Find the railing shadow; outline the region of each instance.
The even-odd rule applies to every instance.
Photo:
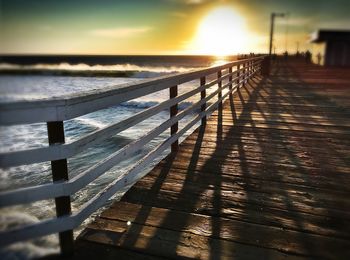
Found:
[[[194,232],[191,239],[201,235],[208,237],[208,259],[221,259],[223,251],[235,251],[235,247],[250,246],[264,249],[259,257],[266,259],[275,258],[275,252],[291,253],[295,255],[316,256],[320,250],[324,252],[328,239],[338,239],[342,241],[350,239],[350,217],[346,210],[350,204],[339,198],[350,193],[346,185],[349,179],[337,174],[339,184],[331,180],[331,175],[322,169],[322,165],[334,164],[334,156],[321,162],[311,145],[322,144],[321,150],[341,156],[338,161],[349,167],[350,163],[341,151],[335,149],[341,145],[315,138],[311,130],[294,130],[300,125],[305,126],[305,115],[302,110],[293,108],[293,104],[305,105],[311,107],[317,106],[317,93],[311,98],[299,91],[301,87],[308,88],[286,64],[279,64],[275,69],[273,76],[268,78],[256,77],[238,90],[235,98],[230,97],[221,110],[214,114],[207,124],[200,127],[191,137],[194,143],[188,142],[181,144],[178,152],[167,157],[161,164],[162,169],[148,190],[138,186],[131,188],[123,199],[128,202],[143,204],[134,221],[141,225],[129,228],[134,235],[123,242],[129,246],[135,244],[150,213],[150,207],[160,207],[172,210],[159,221],[162,227],[157,229],[143,250],[150,251],[159,245],[160,229],[176,226],[176,232],[172,232],[171,243],[166,246],[170,256],[176,256],[184,234],[193,232],[190,227],[192,214],[198,214],[209,219],[207,230],[201,234]],[[170,176],[170,169],[172,174],[184,175],[173,190],[167,192],[162,187]],[[184,213],[178,216],[175,226],[171,211],[180,211]],[[327,116],[322,122],[338,123]],[[287,80],[292,80],[297,89],[290,89],[291,85]],[[249,224],[255,229],[245,229]],[[143,194],[134,198],[133,193]],[[227,195],[230,188],[233,192]],[[222,240],[224,232],[226,237]],[[189,244],[197,242],[192,240]]]
[[[264,211],[269,211],[270,207],[291,213],[289,217],[297,230],[303,230],[302,220],[293,204],[293,199],[287,191],[287,187],[284,187],[286,183],[278,174],[273,177],[274,181],[279,183],[279,190],[273,192],[265,188],[260,195],[252,183],[252,172],[258,173],[254,177],[264,180],[263,174],[254,167],[250,167],[252,161],[258,162],[262,169],[273,170],[279,168],[279,161],[274,158],[278,152],[273,150],[267,149],[266,143],[272,142],[276,138],[280,139],[286,137],[279,133],[272,135],[271,132],[274,126],[267,123],[265,126],[271,131],[261,131],[260,121],[256,122],[256,116],[252,115],[253,111],[258,110],[265,122],[269,120],[269,115],[271,111],[259,107],[258,102],[259,92],[263,85],[249,86],[250,92],[247,87],[242,88],[248,95],[250,104],[243,107],[238,119],[234,111],[232,116],[235,121],[238,125],[249,122],[249,126],[256,148],[245,149],[245,141],[243,137],[246,131],[246,127],[236,133],[239,158],[241,159],[240,166],[240,173],[245,185],[246,208],[243,212],[241,220],[270,226],[260,233],[259,230],[251,237],[252,241],[257,241],[257,246],[261,240],[264,240],[263,236],[273,239],[275,231],[273,227],[284,228],[282,221],[274,222],[268,219],[269,216],[264,215]],[[256,210],[255,204],[257,198],[268,199],[268,196],[271,196],[269,201],[261,208],[258,219],[252,216]],[[302,245],[306,251],[311,247],[308,240],[303,238],[303,232],[297,240]],[[293,161],[297,165],[299,172],[304,170],[294,159],[294,153],[289,153],[287,158]],[[272,86],[268,92],[269,98],[277,96]],[[268,243],[261,241],[264,246],[273,248],[273,245]],[[233,103],[230,103],[232,112],[235,108]],[[277,199],[277,202],[284,204],[281,206],[273,201]],[[252,158],[252,150],[254,153],[256,158]],[[282,119],[278,116],[273,119]],[[239,236],[245,236],[245,234],[239,234]],[[274,85],[273,81],[269,82]],[[267,191],[267,194],[262,193]],[[271,257],[266,256],[267,259]],[[307,254],[310,252],[305,252]]]
[[[279,215],[285,210],[280,221],[270,222],[269,215],[261,213],[259,221],[263,223],[269,223],[269,225],[302,232],[295,233],[294,241],[299,247],[299,251],[306,255],[312,255],[317,254],[319,247],[310,234],[318,234],[316,230],[309,227],[314,225],[326,232],[333,228],[341,230],[341,225],[337,226],[336,222],[344,224],[347,222],[342,220],[343,209],[349,204],[342,204],[341,202],[337,205],[331,205],[332,200],[327,200],[327,198],[320,196],[311,188],[311,194],[305,192],[311,187],[317,187],[319,183],[313,174],[310,174],[310,170],[313,166],[316,172],[322,176],[323,172],[320,165],[327,165],[330,161],[319,162],[317,153],[310,157],[311,163],[299,154],[304,150],[309,148],[302,137],[293,140],[293,146],[287,144],[281,149],[275,150],[268,149],[267,143],[273,143],[276,139],[289,141],[290,135],[288,131],[296,131],[292,128],[289,128],[285,118],[280,114],[285,113],[290,113],[290,109],[278,112],[274,111],[275,106],[271,106],[268,102],[263,108],[259,108],[256,90],[259,90],[259,85],[249,87],[254,90],[250,92],[245,88],[241,88],[246,90],[250,100],[255,103],[251,109],[246,104],[238,118],[231,102],[232,119],[238,124],[248,121],[255,141],[255,145],[261,149],[256,158],[261,162],[261,168],[276,172],[273,177],[273,182],[278,182],[279,186],[276,194],[271,193],[272,201],[276,198],[276,206],[271,205],[266,207],[277,207],[280,212]],[[294,97],[282,99],[277,90],[285,90],[284,86],[279,87],[284,78],[282,71],[282,78],[270,79],[273,87],[269,88],[267,93],[271,99],[279,100],[293,104]],[[288,168],[283,167],[283,163],[293,165],[294,169],[289,169],[293,171],[295,176],[302,182],[302,187],[292,186],[288,178]],[[254,169],[247,170],[247,163],[241,159],[241,172],[246,184],[251,180]],[[261,126],[261,119],[256,121],[256,117],[251,114],[253,110],[263,112],[262,119],[272,121]],[[242,136],[238,136],[238,150],[240,154],[240,158],[247,158],[247,154],[242,147]],[[256,191],[250,192],[251,188],[247,186],[246,193],[247,200],[256,196]],[[298,103],[313,105],[308,98],[298,97]],[[247,221],[256,221],[251,218],[246,210],[247,215],[241,218]],[[325,144],[323,150],[328,151],[332,148]],[[323,186],[324,192],[331,192],[330,188]],[[278,129],[278,124],[288,126],[283,129]],[[253,176],[265,179],[264,174]],[[292,221],[291,225],[286,225],[286,220]],[[304,124],[303,120],[298,119],[297,123]],[[312,165],[316,160],[319,166]],[[290,68],[282,67],[283,71]],[[274,217],[278,217],[276,210]],[[322,140],[318,145],[323,145]],[[318,209],[313,212],[313,207]],[[346,235],[346,231],[345,233],[336,235]],[[272,122],[279,122],[277,125]],[[267,131],[261,131],[265,128]],[[243,122],[239,121],[243,118]],[[291,191],[291,187],[295,189]]]

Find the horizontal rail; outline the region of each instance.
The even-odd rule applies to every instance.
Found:
[[[216,84],[220,80],[214,80],[212,82],[183,94],[173,99],[167,100],[155,106],[142,111],[131,117],[88,134],[73,142],[59,145],[38,148],[19,151],[15,151],[0,153],[0,165],[3,167],[9,167],[27,164],[36,163],[53,160],[58,160],[64,158],[68,158],[86,149],[103,140],[135,125],[160,112],[198,93],[204,89],[206,89]]]
[[[48,161],[55,162],[59,160],[65,160],[108,138],[125,130],[164,110],[169,108],[197,94],[201,94],[201,99],[185,109],[171,116],[170,118],[136,140],[116,151],[94,165],[68,180],[55,181],[52,183],[39,185],[7,191],[0,192],[0,208],[54,198],[68,198],[77,192],[124,160],[132,155],[172,126],[187,116],[194,115],[192,119],[181,129],[167,138],[140,160],[128,171],[119,176],[96,195],[85,203],[77,212],[42,221],[26,226],[0,232],[0,247],[19,241],[59,232],[62,236],[65,231],[70,231],[77,227],[117,192],[133,184],[147,165],[169,148],[182,136],[197,123],[208,116],[231,94],[261,70],[262,61],[264,57],[256,57],[202,70],[168,76],[146,81],[141,83],[124,85],[120,87],[112,87],[105,91],[70,95],[60,99],[52,99],[24,102],[16,102],[0,105],[0,109],[6,109],[0,112],[0,125],[29,123],[51,119],[61,121],[66,120],[135,98],[197,79],[201,79],[199,86],[183,94],[171,98],[150,108],[144,110],[126,119],[87,134],[72,142],[53,145],[46,147],[12,152],[0,153],[0,167],[7,167]],[[23,120],[25,113],[37,110],[39,115],[34,115],[34,119]],[[216,73],[219,77],[205,84],[205,78]],[[208,95],[202,95],[204,91],[216,85],[218,86]],[[9,119],[10,115],[19,115],[18,119]],[[47,113],[54,110],[58,113],[50,115],[49,119]],[[228,73],[222,75],[222,71],[228,69]],[[234,65],[237,69],[233,70]],[[90,109],[87,104],[91,105]]]
[[[167,100],[153,107],[147,109],[138,113],[134,116],[88,134],[75,141],[68,143],[19,151],[15,151],[0,153],[0,165],[3,167],[11,167],[26,164],[38,163],[47,161],[63,159],[64,158],[69,158],[104,140],[125,130],[170,107],[200,92],[233,75],[239,71],[243,71],[245,69],[240,69],[226,74],[219,79],[214,80],[206,84],[172,99]]]
[[[87,170],[71,179],[67,182],[58,182],[34,186],[0,193],[0,207],[8,206],[17,204],[21,204],[63,196],[71,195],[82,188],[105,172],[113,167],[116,163],[121,161],[131,155],[167,129],[173,124],[177,122],[198,108],[203,104],[213,98],[220,91],[218,89],[203,99],[184,110],[172,118],[166,121],[156,128],[147,134],[127,145],[121,149]],[[248,72],[233,79],[222,87],[223,90],[238,79],[248,75]],[[233,86],[238,86],[236,82]]]
[[[117,105],[125,101],[133,99],[153,93],[170,87],[175,85],[179,85],[209,75],[236,65],[247,63],[249,61],[261,60],[264,56],[235,61],[222,65],[202,70],[196,70],[188,72],[171,75],[162,76],[157,78],[143,81],[139,83],[129,83],[121,85],[112,86],[102,90],[96,90],[66,95],[59,98],[46,98],[38,100],[28,101],[19,101],[4,103],[0,103],[0,125],[23,124],[42,122],[59,121],[64,121],[115,105]]]

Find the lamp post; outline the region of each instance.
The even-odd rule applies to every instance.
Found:
[[[272,52],[273,39],[274,25],[274,21],[276,17],[283,17],[286,15],[283,13],[271,13],[271,19],[270,36],[269,53],[270,57]]]
[[[299,53],[299,41],[296,42],[297,48],[297,52],[295,53]]]

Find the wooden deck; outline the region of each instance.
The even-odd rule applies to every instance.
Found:
[[[350,69],[327,69],[290,60],[288,64],[281,62],[274,66],[270,78],[257,77],[224,103],[223,109],[211,116],[206,125],[193,133],[181,144],[177,154],[168,156],[147,175],[133,186],[123,197],[121,201],[116,202],[82,232],[76,243],[77,251],[75,257],[80,258],[90,257],[128,259],[198,258],[203,259],[249,259],[314,258],[350,259]]]

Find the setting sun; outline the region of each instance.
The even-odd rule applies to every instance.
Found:
[[[219,7],[209,12],[200,23],[198,27],[197,32],[193,41],[191,44],[193,51],[199,54],[208,54],[220,56],[235,54],[244,51],[247,40],[247,33],[244,19],[233,9],[229,7]]]

